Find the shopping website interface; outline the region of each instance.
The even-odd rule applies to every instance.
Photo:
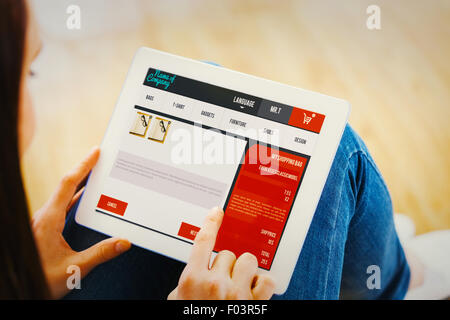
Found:
[[[104,179],[96,211],[180,241],[192,243],[208,210],[215,206],[224,207],[225,214],[215,247],[216,252],[226,249],[232,251],[238,256],[245,252],[250,252],[258,258],[260,268],[270,270],[280,240],[324,120],[326,116],[297,107],[289,106],[155,69],[150,68],[143,82],[135,105],[129,105],[128,129],[122,133],[117,154],[108,177]]]

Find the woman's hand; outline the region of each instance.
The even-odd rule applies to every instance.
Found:
[[[131,245],[129,241],[124,239],[112,238],[104,240],[89,248],[81,252],[77,252],[73,251],[63,237],[62,232],[64,227],[66,214],[79,198],[81,194],[82,189],[75,195],[78,186],[87,176],[96,163],[100,154],[100,150],[96,146],[81,163],[64,177],[56,190],[44,207],[34,214],[32,220],[32,227],[43,267],[52,297],[59,298],[65,295],[69,290],[66,283],[67,279],[70,275],[67,271],[68,266],[75,265],[79,267],[81,272],[81,277],[86,276],[94,267],[115,257],[128,250]]]
[[[180,277],[178,285],[170,294],[168,299],[212,299],[216,300],[229,299],[257,299],[259,300],[271,298],[274,288],[274,283],[272,279],[266,275],[256,275],[258,265],[256,257],[249,253],[244,253],[236,260],[235,256],[232,252],[225,250],[218,253],[209,269],[209,264],[212,251],[215,245],[216,237],[223,219],[223,211],[218,208],[214,208],[207,216],[203,226],[196,236],[188,263],[182,273]]]

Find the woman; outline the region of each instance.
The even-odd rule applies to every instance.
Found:
[[[0,77],[1,129],[0,222],[0,232],[3,236],[0,246],[0,298],[60,298],[67,294],[67,268],[72,265],[78,266],[83,277],[98,265],[114,258],[130,249],[131,245],[126,239],[111,238],[99,242],[80,252],[73,251],[62,235],[67,213],[79,199],[81,191],[77,192],[77,188],[87,176],[97,161],[100,151],[95,147],[83,161],[63,178],[57,189],[42,209],[34,214],[31,223],[20,170],[20,158],[32,140],[34,126],[32,105],[27,86],[27,78],[31,74],[30,67],[39,52],[41,45],[35,20],[25,0],[0,0]],[[208,266],[210,257],[223,215],[222,211],[216,208],[206,217],[204,225],[196,238],[189,261],[181,275],[178,284],[169,297],[175,299],[235,298],[248,299],[269,299],[272,295],[274,284],[269,277],[256,275],[257,265],[256,258],[250,254],[244,254],[237,259],[230,251],[222,251],[216,257],[210,269]]]
[[[27,86],[31,63],[38,53],[41,44],[33,16],[28,10],[26,0],[0,0],[0,102],[1,106],[0,129],[1,151],[0,198],[0,298],[62,298],[70,299],[87,298],[166,298],[181,299],[224,298],[267,299],[272,296],[274,284],[270,278],[256,275],[257,264],[254,256],[246,253],[237,259],[230,251],[223,251],[218,254],[211,268],[207,265],[224,212],[217,209],[211,211],[196,239],[187,265],[137,247],[132,247],[126,239],[110,238],[76,224],[74,214],[81,191],[76,191],[100,156],[96,147],[78,166],[64,177],[53,195],[42,209],[35,213],[30,224],[20,169],[20,156],[24,153],[32,138],[34,125],[32,108]],[[387,299],[402,299],[408,289],[421,283],[422,276],[415,262],[409,266],[394,227],[391,200],[385,184],[365,145],[348,125],[344,133],[287,292],[279,298],[292,299],[382,298]],[[71,265],[79,265],[83,278],[81,289],[69,292],[66,285],[67,269]],[[379,278],[379,283],[369,283],[372,275]]]

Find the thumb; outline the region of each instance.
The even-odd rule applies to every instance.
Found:
[[[131,245],[129,241],[125,239],[115,238],[111,238],[102,241],[79,253],[80,258],[81,260],[79,264],[82,270],[82,274],[85,276],[94,268],[98,265],[108,261],[116,257],[130,249]]]

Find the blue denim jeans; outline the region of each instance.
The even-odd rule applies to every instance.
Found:
[[[405,256],[394,227],[392,206],[389,193],[380,173],[363,142],[350,126],[347,125],[313,219],[287,291],[282,296],[274,296],[275,299],[402,299],[405,295],[409,284],[410,272]],[[176,287],[179,276],[185,264],[146,250],[133,246],[127,253],[96,268],[82,280],[81,289],[70,292],[64,299],[165,299],[172,289]],[[74,250],[82,250],[107,237],[75,223],[73,209],[68,215],[64,232],[65,237]],[[374,265],[379,268],[380,287],[371,289],[367,284],[376,274],[368,267]]]

